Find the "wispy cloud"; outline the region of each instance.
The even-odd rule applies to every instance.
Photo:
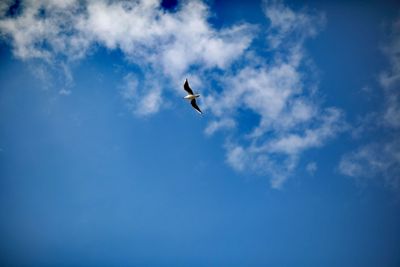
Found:
[[[388,126],[395,128],[400,128],[400,63],[400,19],[399,19],[393,23],[389,42],[385,45],[383,49],[390,63],[390,69],[381,73],[379,81],[384,91],[385,97],[385,104],[384,119]]]
[[[214,134],[214,133],[223,129],[225,129],[227,130],[235,127],[236,123],[233,119],[228,118],[224,118],[220,120],[215,120],[210,122],[206,128],[204,132],[205,132],[205,134],[209,136]]]
[[[126,75],[120,88],[120,95],[134,115],[143,116],[154,114],[164,107],[160,101],[166,90],[173,90],[180,93],[183,79],[189,77],[193,86],[202,90],[204,110],[209,114],[210,122],[205,131],[206,136],[224,130],[226,136],[226,160],[235,170],[255,172],[269,177],[273,187],[280,188],[296,168],[302,153],[308,149],[320,147],[333,138],[343,129],[343,114],[339,109],[332,107],[323,107],[315,93],[318,85],[311,62],[304,49],[304,42],[316,35],[325,23],[324,14],[312,11],[291,9],[280,1],[265,1],[262,6],[265,15],[269,22],[269,27],[262,32],[262,27],[242,22],[218,30],[209,23],[210,11],[207,5],[200,1],[182,1],[174,12],[163,10],[159,1],[86,1],[71,0],[67,1],[34,1],[22,2],[20,15],[12,16],[6,15],[7,8],[1,7],[0,30],[3,35],[10,39],[15,56],[25,60],[38,58],[48,62],[62,62],[61,66],[67,66],[69,62],[80,59],[93,52],[97,46],[120,50],[127,59],[141,68],[141,75],[130,73]],[[246,122],[240,121],[240,114],[252,111],[259,119],[247,133],[236,131]],[[73,84],[73,78],[68,68],[62,68],[66,83]],[[261,34],[264,45],[262,51],[251,43]],[[157,75],[157,82],[152,82],[151,75]],[[205,89],[212,84],[217,90]],[[264,59],[266,50],[270,59]]]
[[[309,162],[306,166],[306,170],[310,175],[314,175],[315,171],[316,172],[318,168],[316,162]]]
[[[396,139],[391,139],[386,141],[367,144],[354,151],[343,156],[339,165],[339,171],[343,174],[352,177],[360,184],[362,184],[373,178],[377,178],[382,179],[384,185],[395,190],[400,190],[400,141]]]
[[[246,61],[245,67],[238,69],[223,77],[221,92],[210,92],[206,99],[210,110],[220,121],[234,121],[236,126],[245,123],[237,119],[241,110],[249,110],[259,117],[259,122],[253,125],[253,129],[244,136],[242,134],[230,136],[227,146],[227,162],[235,169],[239,171],[250,171],[270,177],[271,186],[279,189],[297,167],[300,156],[306,150],[322,146],[345,128],[343,113],[339,109],[332,107],[323,108],[316,98],[315,91],[318,81],[310,81],[309,75],[314,69],[308,64],[310,60],[304,51],[304,43],[307,38],[313,37],[324,24],[325,20],[324,15],[306,10],[294,11],[279,1],[266,1],[263,6],[266,17],[270,22],[270,26],[266,32],[267,46],[273,58],[269,62],[265,62],[255,51],[252,55],[252,61]],[[218,129],[213,122],[209,127],[215,131]]]
[[[384,100],[382,109],[366,115],[366,120],[367,126],[361,124],[361,130],[374,132],[374,137],[380,140],[369,141],[362,145],[354,151],[345,154],[341,159],[339,166],[339,170],[342,174],[355,178],[358,183],[362,183],[370,179],[375,178],[382,181],[386,186],[395,190],[400,190],[400,144],[399,140],[400,132],[400,19],[397,19],[392,25],[389,37],[383,48],[383,51],[389,61],[390,67],[379,76],[379,83],[384,93]]]
[[[266,16],[270,21],[269,34],[267,35],[267,39],[271,48],[276,49],[280,47],[291,46],[292,49],[297,47],[300,48],[304,41],[308,38],[317,35],[320,29],[325,23],[325,14],[317,12],[312,12],[309,10],[295,11],[287,6],[282,1],[270,0],[264,0],[264,12]],[[291,37],[295,35],[295,39]]]
[[[161,97],[162,92],[161,87],[158,83],[153,80],[149,79],[145,79],[139,80],[136,76],[130,73],[123,78],[124,82],[121,88],[121,96],[126,101],[127,107],[131,110],[134,115],[141,116],[146,116],[151,115],[159,111],[161,107]]]

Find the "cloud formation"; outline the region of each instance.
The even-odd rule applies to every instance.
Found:
[[[400,129],[400,18],[393,23],[389,43],[383,48],[384,52],[388,59],[390,63],[390,69],[383,72],[380,76],[379,81],[384,91],[385,99],[385,108],[383,117],[385,122],[388,126],[396,129]]]
[[[129,58],[137,64],[150,64],[156,68],[162,68],[164,74],[175,76],[181,75],[192,65],[198,64],[210,68],[215,67],[224,68],[243,53],[249,45],[252,38],[251,27],[247,24],[239,24],[226,29],[216,30],[207,22],[209,11],[206,5],[199,1],[190,1],[182,3],[177,12],[171,13],[162,9],[158,0],[132,1],[92,1],[84,2],[76,0],[62,1],[34,1],[25,1],[20,4],[21,14],[14,16],[6,16],[4,7],[0,23],[1,32],[12,39],[13,50],[15,55],[22,59],[40,58],[48,60],[61,55],[71,59],[77,59],[85,56],[89,49],[97,45],[102,45],[109,49],[119,49]]]
[[[385,186],[396,191],[400,189],[400,142],[396,139],[391,139],[384,142],[371,143],[363,146],[354,151],[343,156],[339,165],[339,169],[342,173],[355,179],[358,183],[362,184],[373,178],[377,178],[381,179]]]
[[[76,0],[62,1],[33,1],[21,2],[18,14],[9,14],[10,3],[3,2],[0,8],[0,33],[10,40],[15,56],[23,60],[41,59],[47,62],[60,61],[64,64],[84,58],[88,54],[93,53],[98,46],[120,50],[129,61],[140,68],[141,74],[127,73],[119,92],[130,110],[137,116],[146,116],[157,113],[162,108],[160,100],[166,90],[180,91],[184,78],[189,77],[194,87],[203,88],[204,110],[209,114],[210,122],[204,133],[209,136],[223,130],[226,135],[226,160],[235,170],[253,172],[269,177],[272,187],[280,188],[297,166],[302,153],[308,149],[321,147],[343,130],[343,113],[335,107],[322,107],[317,95],[318,81],[314,79],[313,68],[304,49],[304,42],[316,35],[326,21],[322,14],[305,10],[293,10],[279,1],[264,1],[262,7],[269,24],[264,32],[260,27],[243,22],[219,30],[209,23],[210,12],[208,6],[200,1],[184,1],[172,12],[163,9],[158,0],[126,1],[80,1]],[[240,115],[250,113],[259,119],[248,127],[251,131],[243,133],[235,130],[248,122],[240,121]],[[260,36],[264,46],[261,50],[252,44]],[[160,78],[155,82],[145,78],[155,74]]]
[[[384,46],[383,51],[389,62],[389,69],[385,70],[379,77],[379,83],[383,91],[384,100],[382,109],[376,113],[372,114],[367,114],[366,118],[371,117],[375,118],[374,127],[369,128],[370,131],[375,130],[374,138],[379,136],[380,141],[373,141],[365,144],[353,151],[343,155],[339,164],[339,170],[342,174],[355,178],[359,183],[374,178],[382,181],[384,185],[396,191],[400,190],[400,144],[399,140],[400,132],[400,19],[397,19],[392,25],[390,35],[386,45]],[[366,120],[370,123],[370,120]]]
[[[235,170],[242,171],[250,170],[270,178],[271,186],[279,189],[297,167],[300,156],[306,150],[322,146],[344,129],[343,114],[339,109],[332,107],[322,108],[315,93],[318,81],[310,81],[308,73],[313,72],[312,66],[308,65],[309,60],[304,50],[304,42],[315,35],[325,22],[324,16],[303,10],[297,12],[277,1],[266,1],[263,6],[265,14],[271,25],[267,31],[267,46],[273,58],[268,62],[256,53],[252,53],[252,60],[246,62],[245,66],[223,77],[221,92],[211,92],[206,100],[212,113],[218,119],[210,124],[211,129],[221,121],[234,121],[229,125],[239,125],[243,122],[235,120],[241,111],[250,111],[260,119],[246,135],[231,136],[226,144],[227,154],[227,161]]]
[[[119,49],[129,61],[140,66],[146,72],[157,73],[159,77],[163,78],[163,83],[172,88],[180,88],[182,79],[187,76],[190,67],[197,67],[202,69],[225,68],[242,55],[245,49],[249,46],[254,34],[254,27],[244,23],[218,30],[214,29],[207,21],[209,14],[208,7],[200,1],[188,1],[181,4],[176,12],[169,12],[162,9],[159,0],[122,1],[80,1],[76,0],[60,1],[22,1],[18,7],[20,11],[13,15],[8,14],[12,3],[3,3],[0,9],[0,33],[11,40],[14,55],[22,60],[35,59],[41,59],[52,63],[78,60],[93,52],[98,46],[103,46],[110,50]],[[136,105],[146,107],[144,114],[155,113],[158,109],[159,97],[153,92],[147,95],[150,90],[144,90],[141,98],[136,98]],[[161,95],[164,88],[162,86],[157,93]],[[134,103],[128,99],[129,105]],[[143,86],[151,85],[144,82]],[[144,99],[142,104],[139,99]]]

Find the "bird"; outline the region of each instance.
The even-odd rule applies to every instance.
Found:
[[[187,79],[186,78],[183,88],[184,86],[184,90],[189,94],[183,98],[186,99],[190,100],[190,102],[192,106],[195,110],[201,114],[202,114],[202,112],[198,106],[196,102],[196,98],[200,97],[200,94],[194,94],[192,89],[190,87]]]

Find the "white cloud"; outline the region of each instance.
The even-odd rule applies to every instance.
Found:
[[[54,85],[54,81],[53,81],[50,69],[46,66],[48,65],[40,64],[34,64],[29,66],[29,68],[34,77],[40,82],[42,86],[41,86],[44,90],[48,90],[50,88]]]
[[[318,33],[320,29],[325,23],[325,17],[323,13],[311,12],[306,10],[296,11],[285,5],[281,1],[271,0],[264,0],[264,12],[270,23],[269,32],[267,39],[271,48],[275,49],[281,46],[295,46],[293,47],[301,46],[306,39],[314,36]],[[291,37],[295,36],[295,38]]]
[[[341,173],[354,178],[360,183],[367,179],[371,179],[375,177],[382,179],[382,180],[386,186],[395,190],[400,190],[400,142],[396,139],[388,141],[368,144],[353,152],[344,155],[339,164],[339,170]]]
[[[159,110],[161,101],[161,93],[159,89],[155,88],[145,95],[142,98],[139,103],[140,103],[137,109],[136,110],[137,113],[141,115],[147,115],[155,113]]]
[[[13,51],[16,56],[22,59],[40,58],[49,61],[53,60],[55,55],[59,54],[66,55],[71,58],[82,57],[89,44],[87,39],[81,33],[74,28],[83,17],[79,12],[80,8],[78,1],[24,1],[21,5],[21,14],[13,17],[8,17],[2,16],[0,22],[0,30],[3,34],[12,39]]]
[[[0,2],[0,15],[5,14],[6,14],[9,9],[11,5],[13,5],[14,0],[4,0]]]
[[[64,88],[60,90],[59,93],[61,95],[67,96],[71,94],[71,90],[68,90]]]
[[[214,134],[215,132],[220,130],[223,129],[229,129],[234,128],[236,124],[234,120],[233,119],[225,118],[221,120],[215,120],[209,123],[204,132],[205,132],[205,134],[209,136]]]
[[[160,1],[109,1],[103,0],[86,2],[70,0],[71,1],[31,1],[23,2],[22,15],[15,17],[2,17],[0,21],[0,31],[13,40],[14,54],[22,59],[39,58],[50,60],[59,55],[74,59],[83,57],[91,46],[100,44],[110,49],[119,49],[137,63],[151,64],[162,69],[163,73],[175,77],[183,74],[191,65],[200,64],[209,68],[217,67],[223,68],[239,57],[249,45],[252,39],[253,33],[252,27],[247,24],[239,24],[226,29],[214,30],[207,21],[209,14],[207,6],[199,1],[190,1],[182,3],[177,12],[172,13],[166,12],[160,7]],[[39,17],[40,12],[44,13]]]
[[[161,87],[157,83],[152,81],[149,79],[138,80],[134,74],[130,73],[124,77],[124,83],[121,87],[121,91],[120,92],[123,99],[125,100],[128,107],[133,113],[134,115],[143,116],[147,116],[156,113],[160,108],[162,103],[161,100],[162,94]]]
[[[290,133],[286,135],[282,135],[272,140],[263,148],[269,151],[288,154],[288,155],[297,154],[309,148],[321,146],[325,141],[335,136],[339,132],[344,129],[344,125],[341,123],[342,119],[342,114],[338,109],[330,108],[331,109],[326,109],[326,113],[318,118],[317,127],[310,127],[305,130],[301,134],[295,133]]]
[[[308,149],[320,147],[335,136],[345,128],[341,112],[339,110],[331,108],[326,110],[326,114],[320,117],[315,117],[306,122],[311,125],[301,130],[295,127],[289,128],[284,131],[275,131],[269,127],[269,133],[258,137],[251,137],[250,143],[246,148],[238,144],[228,146],[227,162],[236,169],[240,171],[248,169],[260,174],[269,176],[272,188],[280,188],[298,165],[298,160],[302,153]],[[318,125],[313,127],[312,124]]]
[[[227,156],[227,161],[234,169],[238,171],[242,171],[247,167],[248,163],[248,154],[242,146],[238,145],[228,145],[227,148],[228,151]]]

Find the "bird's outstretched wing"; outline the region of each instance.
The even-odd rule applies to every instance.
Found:
[[[189,85],[188,80],[187,82],[187,78],[184,84],[184,90],[188,92],[188,94],[193,95],[193,92]]]
[[[198,106],[195,99],[192,99],[191,102],[191,104],[195,110],[199,112],[201,115],[202,113],[202,112]]]

